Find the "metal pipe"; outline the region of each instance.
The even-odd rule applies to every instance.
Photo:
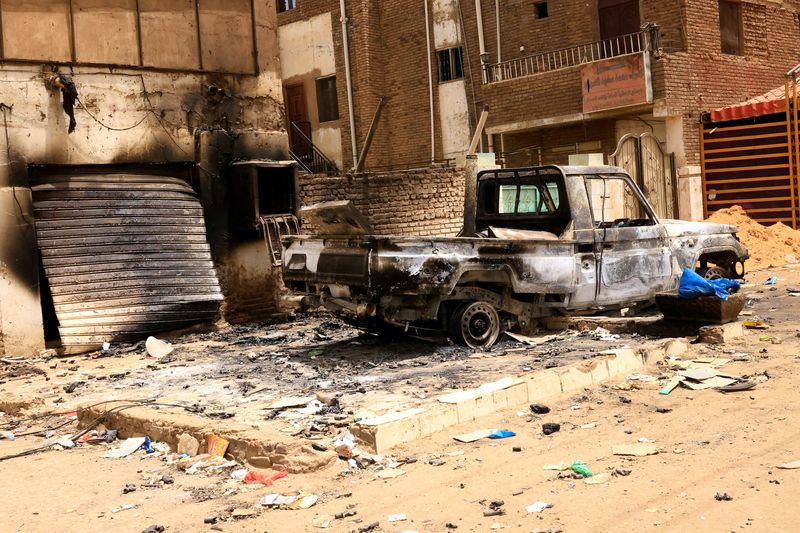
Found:
[[[429,18],[429,9],[428,0],[424,0],[426,33],[426,41],[427,45],[426,50],[428,69],[429,93],[431,141],[431,163],[435,163],[435,126],[434,103],[433,80],[432,71],[431,48],[431,36]]]
[[[481,59],[482,65],[485,61],[485,57],[486,51],[484,37],[484,29],[483,24],[481,3],[480,0],[475,0],[475,7],[476,11],[477,23],[479,46],[479,52]]]
[[[495,0],[496,29],[497,29],[496,35],[497,41],[497,61],[499,64],[502,60],[501,35],[500,9],[499,0]]]
[[[791,108],[789,76],[785,76],[785,108],[787,135],[787,148],[789,168],[789,175],[792,210],[792,225],[793,229],[797,229],[797,213],[796,209],[797,185],[795,180],[794,163],[792,153],[792,144]]]
[[[353,99],[352,79],[349,52],[348,19],[346,13],[345,0],[340,0],[340,17],[342,29],[343,41],[343,50],[347,91],[348,106],[350,129],[352,155],[354,166],[358,155],[356,140],[355,121]]]

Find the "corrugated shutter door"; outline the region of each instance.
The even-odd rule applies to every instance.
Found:
[[[33,187],[37,237],[45,272],[51,288],[62,344],[72,353],[94,349],[106,341],[134,341],[156,332],[179,328],[213,318],[218,309],[222,296],[207,240],[202,208],[192,188],[182,180],[165,176],[113,174],[49,177],[45,183]]]

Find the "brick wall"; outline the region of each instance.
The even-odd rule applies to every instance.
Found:
[[[355,205],[372,223],[376,234],[416,235],[429,236],[455,236],[462,227],[464,194],[464,170],[451,168],[430,168],[387,173],[367,173],[332,177],[321,175],[304,176],[300,182],[300,203],[305,206],[324,201],[351,200]]]
[[[653,61],[654,96],[666,103],[666,115],[683,117],[687,164],[698,163],[697,126],[703,111],[742,101],[780,85],[784,72],[800,61],[800,30],[797,13],[800,1],[751,0],[742,2],[745,56],[721,55],[717,1],[713,0],[640,0],[641,21],[658,23],[662,30],[664,56]],[[430,158],[427,52],[423,3],[418,1],[380,2],[376,0],[354,0],[347,5],[351,26],[351,48],[358,148],[362,144],[380,96],[388,99],[367,163],[372,168],[423,163]],[[464,72],[472,125],[484,104],[490,104],[489,126],[556,117],[582,112],[579,68],[487,85],[481,83],[475,2],[462,1],[457,4],[463,23]],[[549,0],[549,17],[537,20],[530,0],[504,0],[501,5],[502,60],[598,40],[597,0]],[[302,0],[297,9],[278,15],[279,25],[327,11],[333,13],[341,123],[346,162],[351,162],[349,129],[337,0]],[[486,48],[490,62],[497,61],[496,17],[493,1],[481,1]],[[435,90],[437,157],[442,157],[438,94]],[[615,114],[621,118],[631,114],[624,110]],[[434,76],[435,80],[436,58],[432,54]]]

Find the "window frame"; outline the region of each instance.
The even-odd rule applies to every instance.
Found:
[[[461,46],[451,47],[452,48],[441,49],[436,51],[437,57],[437,61],[438,83],[440,84],[464,79],[463,50]],[[443,57],[446,57],[446,65],[443,61]]]
[[[549,17],[549,11],[548,0],[538,1],[534,3],[535,15],[535,20],[541,20]],[[544,15],[541,14],[543,5]]]
[[[338,100],[338,93],[337,76],[335,75],[322,76],[315,79],[315,87],[317,110],[318,120],[320,124],[340,120],[341,116]],[[333,79],[332,98],[327,101],[322,98],[323,93],[327,93],[327,91],[320,91],[321,83],[328,82]],[[330,108],[323,118],[323,112],[322,114],[323,105]]]
[[[744,28],[743,13],[741,1],[736,0],[718,0],[718,11],[720,38],[720,52],[725,55],[738,56],[745,56]],[[728,6],[735,7],[737,28],[736,33],[738,43],[735,51],[726,50],[726,42],[723,35],[723,5]]]
[[[277,13],[283,13],[291,11],[297,8],[297,0],[276,0],[276,7]]]

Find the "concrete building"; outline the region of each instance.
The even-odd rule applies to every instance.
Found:
[[[702,112],[748,99],[776,86],[800,58],[797,1],[749,0],[447,0],[395,1],[282,0],[278,18],[287,121],[301,123],[313,142],[342,168],[352,168],[362,148],[382,97],[385,102],[366,163],[367,168],[399,168],[462,157],[485,106],[490,110],[481,147],[509,166],[567,162],[579,154],[600,153],[608,161],[623,136],[629,139],[613,160],[629,168],[650,196],[662,215],[694,219],[702,217],[699,150],[699,125]]]
[[[40,1],[0,0],[0,351],[8,355],[34,355],[46,344],[81,351],[105,341],[141,338],[153,330],[172,328],[215,316],[224,296],[223,315],[232,320],[241,315],[264,317],[277,310],[276,291],[265,282],[266,248],[257,228],[259,214],[293,212],[295,182],[285,128],[274,0],[54,0]],[[74,107],[74,132],[67,111]]]

